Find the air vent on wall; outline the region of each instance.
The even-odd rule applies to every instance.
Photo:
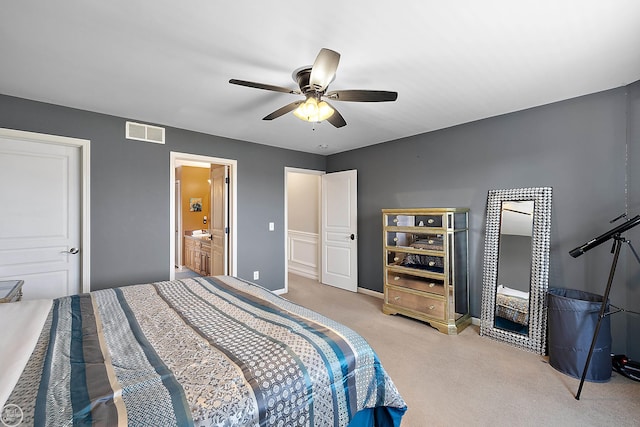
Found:
[[[130,139],[161,144],[165,144],[165,129],[163,128],[144,124],[126,121],[126,138]]]

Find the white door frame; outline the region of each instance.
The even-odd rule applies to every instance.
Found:
[[[10,129],[0,128],[0,136],[18,140],[26,140],[39,143],[62,145],[76,147],[80,149],[81,176],[80,181],[80,210],[80,227],[81,239],[80,286],[81,292],[86,293],[90,291],[90,254],[91,250],[90,239],[90,140],[37,133]]]
[[[231,237],[228,248],[229,252],[229,275],[233,276],[237,276],[237,167],[237,160],[225,159],[214,157],[185,153],[176,152],[170,151],[170,180],[169,184],[170,202],[170,247],[169,262],[170,280],[175,280],[175,220],[175,169],[177,160],[193,161],[225,165],[229,165],[229,175],[230,179],[229,188],[229,230]]]
[[[273,291],[277,294],[288,293],[288,260],[289,256],[288,251],[288,239],[289,241],[288,231],[288,173],[295,173],[315,175],[320,176],[327,173],[324,171],[297,168],[293,167],[285,167],[284,170],[284,256],[285,270],[284,279],[284,289]],[[319,249],[321,245],[321,234],[320,231],[318,233],[318,256],[317,265],[320,265],[321,254]],[[319,190],[318,195],[319,198],[318,203],[319,207],[321,204],[321,194]],[[318,231],[320,228],[320,215],[318,215]],[[320,277],[320,271],[318,271],[318,277]]]

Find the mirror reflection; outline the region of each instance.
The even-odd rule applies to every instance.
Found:
[[[496,293],[495,298],[495,308],[494,327],[523,335],[527,335],[529,331],[529,303],[531,276],[532,237],[534,204],[533,200],[520,201],[514,200],[502,201],[499,240],[499,250]]]

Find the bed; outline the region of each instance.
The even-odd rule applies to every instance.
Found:
[[[0,407],[12,409],[11,416],[21,416],[27,425],[114,425],[315,426],[399,426],[406,405],[376,355],[363,338],[345,326],[278,296],[255,284],[228,276],[215,276],[128,286],[57,299],[0,304],[0,322],[4,337],[0,358],[3,374],[0,380]]]
[[[510,288],[501,284],[497,286],[496,299],[496,316],[504,318],[519,325],[528,326],[529,322],[529,293]]]

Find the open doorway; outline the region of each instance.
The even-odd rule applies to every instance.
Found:
[[[291,168],[285,168],[285,272],[285,284],[283,293],[288,291],[289,272],[316,280],[322,283],[354,292],[358,292],[357,245],[357,169],[331,173],[320,171]]]
[[[320,263],[320,204],[321,176],[326,172],[320,171],[285,167],[285,272],[285,283],[284,292],[288,292],[288,274],[290,273],[319,281]]]
[[[236,230],[237,218],[236,202],[237,198],[236,179],[237,161],[193,154],[171,152],[170,161],[170,267],[170,280],[176,279],[176,267],[182,267],[186,256],[194,262],[195,268],[201,275],[226,274],[235,276],[237,272],[237,234]],[[181,167],[200,169],[204,175],[204,186],[193,194],[187,192],[184,176],[175,173]],[[198,239],[189,239],[189,247],[183,245],[186,230],[190,232],[196,231]],[[195,255],[191,244],[194,240],[198,245]],[[191,215],[191,223],[185,226],[185,217]],[[183,203],[187,203],[186,212]]]

